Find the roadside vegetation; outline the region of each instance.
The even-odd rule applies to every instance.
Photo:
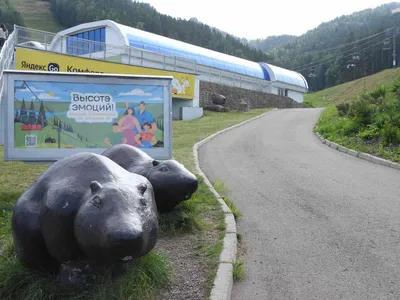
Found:
[[[126,273],[117,281],[111,281],[105,273],[102,282],[86,291],[76,290],[63,290],[55,284],[57,279],[40,275],[35,275],[24,269],[16,258],[11,235],[11,216],[13,205],[18,198],[47,167],[47,165],[36,165],[19,162],[5,162],[1,159],[0,167],[0,299],[22,299],[26,300],[63,299],[130,299],[134,297],[140,299],[155,299],[159,291],[169,283],[174,275],[174,266],[171,260],[172,252],[167,256],[162,250],[152,251],[135,262],[135,266]],[[208,267],[204,274],[207,278],[205,289],[209,295],[218,265],[218,261],[222,248],[225,231],[224,216],[219,203],[202,180],[199,180],[199,189],[190,200],[183,203],[177,207],[175,211],[160,217],[159,221],[161,233],[159,239],[167,239],[181,235],[193,237],[197,244],[198,254]],[[235,112],[221,113],[205,111],[203,118],[190,121],[173,121],[173,152],[174,158],[181,162],[190,170],[196,174],[192,148],[195,143],[222,129],[236,124],[266,112],[271,109],[255,109],[245,113]],[[228,204],[233,209],[235,217],[241,214],[232,204]],[[176,251],[185,251],[176,244]],[[3,157],[3,147],[0,147],[0,156]],[[240,263],[237,267],[240,278]]]
[[[307,99],[313,106],[327,105],[316,124],[314,130],[327,139],[354,150],[367,153],[396,162],[400,162],[400,82],[399,69],[395,69],[390,72],[386,71],[370,77],[368,82],[375,82],[376,85],[365,91],[358,91],[358,95],[354,94],[355,87],[361,83],[363,79],[344,85],[335,87],[337,94],[341,93],[341,97],[335,97],[333,101],[328,99],[321,99],[321,95],[327,95],[336,96],[332,91],[322,91],[317,95],[313,95]],[[392,75],[396,74],[396,77],[387,76],[389,72]]]

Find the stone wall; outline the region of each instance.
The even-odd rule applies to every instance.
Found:
[[[299,103],[288,97],[272,94],[265,93],[243,89],[241,88],[228,86],[219,84],[200,81],[200,106],[208,105],[212,105],[211,97],[212,93],[217,93],[226,96],[226,103],[224,106],[228,107],[232,110],[237,110],[241,101],[244,100],[248,103],[250,109],[271,107],[282,108],[302,108],[305,106],[301,103]]]

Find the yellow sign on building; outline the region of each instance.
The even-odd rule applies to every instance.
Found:
[[[168,76],[173,76],[172,87],[172,91],[173,97],[188,99],[193,99],[194,95],[195,75],[163,70],[135,66],[78,57],[60,54],[37,50],[21,48],[16,48],[16,70],[23,70],[45,71],[58,72],[79,72],[100,73],[123,74],[151,75]]]

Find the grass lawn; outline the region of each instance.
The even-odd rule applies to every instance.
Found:
[[[310,103],[315,107],[325,107],[331,104],[337,104],[347,100],[350,100],[358,97],[360,93],[364,90],[364,82],[365,84],[365,90],[373,90],[377,85],[384,84],[390,84],[394,78],[400,75],[400,68],[395,68],[382,71],[373,75],[367,76],[364,78],[359,79],[322,90],[315,93],[305,95],[304,100],[305,102]]]
[[[58,25],[50,9],[51,5],[49,1],[33,0],[11,0],[11,2],[17,11],[20,12],[24,19],[25,25],[26,27],[46,31],[56,33],[64,29],[62,26]]]
[[[53,278],[36,277],[21,267],[14,254],[14,250],[12,245],[10,220],[13,204],[18,198],[48,166],[42,165],[31,165],[18,162],[8,162],[0,161],[0,248],[4,254],[0,258],[0,299],[44,299],[126,299],[133,297],[140,299],[154,299],[158,291],[167,284],[173,273],[173,267],[164,253],[156,251],[151,252],[137,261],[137,265],[116,282],[111,282],[105,277],[103,283],[86,292],[76,291],[64,291],[57,287]],[[195,236],[198,242],[199,253],[206,253],[206,260],[209,267],[208,282],[210,291],[217,270],[219,254],[222,249],[222,240],[225,232],[224,215],[218,202],[204,183],[200,180],[199,190],[190,200],[183,203],[172,213],[161,216],[159,221],[162,237],[179,234],[191,234]],[[234,112],[224,113],[205,111],[203,118],[190,121],[173,121],[173,156],[196,174],[192,148],[195,143],[222,129],[236,124],[266,112],[271,109],[256,109],[245,113]],[[216,236],[211,244],[209,236]],[[3,156],[3,147],[0,147],[1,156]]]

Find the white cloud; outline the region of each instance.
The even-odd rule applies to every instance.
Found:
[[[34,87],[30,87],[30,89],[26,88],[22,90],[19,91],[24,92],[32,92],[30,91],[35,92],[44,92],[44,90],[37,89]]]
[[[153,97],[155,98],[151,98],[148,100],[164,100],[162,98],[158,97]]]
[[[40,93],[40,94],[36,96],[41,100],[54,100],[61,99],[61,98],[56,96],[52,96],[47,93]],[[32,96],[32,99],[36,99],[36,97],[34,96]]]
[[[137,89],[130,90],[132,91],[126,92],[127,93],[122,92],[117,95],[121,96],[152,96],[152,94],[150,93],[146,93],[141,89],[135,88]]]

